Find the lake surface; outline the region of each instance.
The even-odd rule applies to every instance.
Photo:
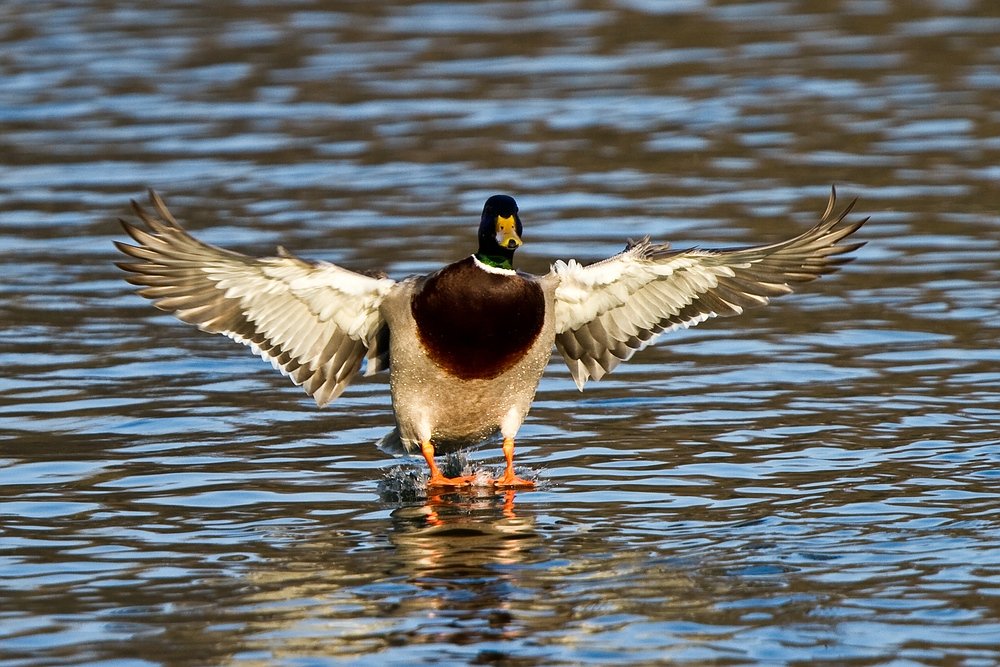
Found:
[[[0,658],[4,665],[627,664],[683,663],[998,664],[1000,646],[1000,5],[989,0],[772,2],[534,1],[467,3],[59,2],[15,0],[0,7]],[[517,196],[525,229],[520,268],[541,274],[557,259],[600,260],[638,236],[708,247],[774,242],[803,230],[821,215],[832,182],[869,222],[855,263],[766,308],[669,336],[581,394],[555,357],[518,441],[518,462],[539,488],[498,494],[484,490],[393,498],[384,485],[423,464],[389,459],[372,444],[392,426],[386,376],[361,379],[325,410],[242,347],[179,323],[134,294],[113,264],[128,201],[155,187],[199,238],[248,253],[266,255],[279,243],[304,256],[404,277],[468,255],[483,201],[497,191]],[[497,448],[474,452],[473,465],[499,470],[503,460]]]

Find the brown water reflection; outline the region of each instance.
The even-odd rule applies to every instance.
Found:
[[[0,663],[14,665],[75,664],[507,663],[524,665],[693,662],[995,664],[1000,633],[1000,435],[1000,289],[1000,114],[1000,10],[985,0],[896,3],[861,0],[742,2],[241,3],[128,5],[93,2],[7,2],[0,12]],[[725,246],[782,239],[819,215],[831,182],[872,216],[858,262],[765,310],[673,335],[579,395],[565,370],[553,364],[519,441],[519,461],[542,481],[539,490],[506,496],[454,494],[397,503],[381,495],[379,481],[402,473],[372,445],[392,424],[385,378],[362,379],[324,412],[243,349],[180,326],[133,294],[111,262],[128,200],[155,186],[201,239],[259,255],[280,243],[301,255],[405,276],[465,255],[485,196],[504,190],[516,195],[526,224],[522,268],[539,274],[556,258],[600,259],[643,233],[681,245]],[[498,452],[482,451],[472,464],[498,467]]]

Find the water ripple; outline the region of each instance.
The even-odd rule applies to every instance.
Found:
[[[125,7],[98,0],[69,5],[45,0],[0,8],[4,74],[0,79],[0,364],[0,661],[14,665],[131,663],[270,664],[275,662],[596,664],[635,663],[996,663],[1000,569],[998,279],[997,19],[984,2],[935,2],[918,8],[848,0],[806,10],[787,0],[736,3],[617,1],[587,7],[573,1],[296,6],[232,2]],[[518,443],[518,464],[540,482],[536,491],[427,493],[420,460],[389,460],[372,445],[393,423],[385,378],[362,379],[326,411],[239,347],[184,328],[131,293],[113,262],[128,201],[154,186],[201,239],[252,254],[271,253],[278,243],[307,256],[404,277],[465,254],[483,198],[500,190],[516,193],[526,227],[523,269],[543,273],[555,258],[600,259],[640,236],[705,247],[774,242],[807,227],[820,213],[832,182],[871,219],[855,264],[759,311],[671,335],[580,395],[561,361],[554,359]],[[502,463],[496,448],[471,453],[468,465],[492,474]]]

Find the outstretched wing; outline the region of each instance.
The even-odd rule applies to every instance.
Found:
[[[765,305],[771,297],[792,292],[791,284],[807,282],[832,272],[852,258],[842,256],[861,247],[864,243],[839,244],[868,220],[842,223],[855,204],[854,200],[838,215],[833,215],[837,192],[833,189],[826,212],[815,226],[790,240],[766,246],[712,250],[691,249],[674,251],[667,245],[651,244],[648,238],[630,243],[622,253],[586,267],[574,261],[556,263],[546,278],[558,282],[555,291],[556,347],[564,358],[578,387],[582,390],[588,378],[599,379],[667,331],[693,326],[713,317],[738,315],[746,308]]]
[[[365,276],[325,262],[310,262],[294,257],[279,247],[278,257],[255,258],[206,244],[189,235],[172,216],[159,196],[150,190],[150,199],[156,214],[149,213],[132,200],[132,208],[145,227],[121,220],[124,229],[139,245],[114,242],[118,249],[135,260],[117,264],[128,273],[127,281],[142,287],[138,293],[154,301],[154,305],[203,330],[225,335],[249,347],[313,396],[318,406],[324,406],[344,390],[367,357],[367,375],[388,366],[387,330],[379,313],[379,304],[395,283],[391,279]]]

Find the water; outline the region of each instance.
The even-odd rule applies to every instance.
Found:
[[[157,3],[149,7],[93,2],[7,2],[0,9],[0,363],[0,661],[8,665],[421,663],[578,664],[807,662],[986,665],[1000,663],[1000,260],[999,10],[993,2],[620,2],[362,3]],[[518,462],[540,480],[537,491],[445,493],[396,501],[379,492],[383,477],[408,473],[372,445],[392,424],[385,376],[360,380],[325,411],[239,346],[181,325],[134,295],[112,263],[128,201],[154,186],[200,238],[246,252],[269,254],[278,242],[305,256],[406,276],[466,255],[483,200],[497,191],[516,195],[526,227],[520,267],[541,274],[555,258],[598,259],[638,236],[711,247],[775,241],[804,228],[822,212],[830,182],[871,217],[855,264],[761,310],[670,336],[580,395],[559,359],[553,361],[518,443]],[[498,449],[474,453],[473,466],[500,468]]]

